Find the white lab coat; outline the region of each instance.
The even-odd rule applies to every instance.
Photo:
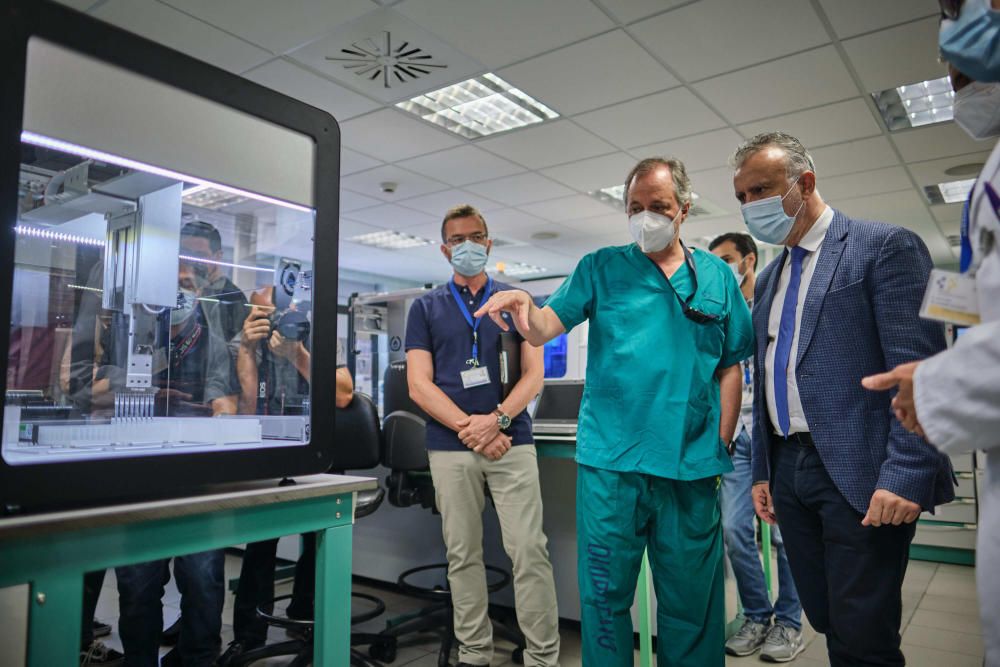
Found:
[[[967,330],[951,349],[934,356],[918,366],[914,381],[916,413],[929,441],[947,453],[965,452],[977,449],[988,452],[985,484],[979,495],[980,507],[977,542],[977,585],[987,666],[1000,665],[1000,556],[1000,220],[984,190],[982,182],[989,182],[1000,194],[1000,142],[986,163],[974,190],[970,211],[970,235],[974,256],[972,268],[975,272],[982,324]]]

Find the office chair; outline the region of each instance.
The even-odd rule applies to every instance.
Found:
[[[382,439],[377,408],[369,396],[355,391],[352,402],[345,408],[338,408],[336,413],[335,436],[338,444],[330,472],[341,473],[347,470],[362,470],[376,467],[381,459]],[[239,667],[267,658],[284,655],[295,656],[288,666],[299,667],[312,664],[314,624],[312,620],[290,618],[273,613],[273,602],[270,609],[257,608],[257,615],[269,625],[286,629],[294,638],[247,651],[235,657],[227,663],[227,667]],[[385,491],[381,486],[373,490],[356,492],[354,515],[356,520],[373,513],[381,504],[385,496]],[[352,591],[352,599],[363,601],[369,609],[351,617],[351,625],[362,623],[377,617],[385,611],[385,602],[374,596]],[[370,644],[381,639],[378,635],[367,633],[351,633],[351,664],[367,667],[373,664],[366,656],[353,647]],[[315,540],[312,540],[312,549],[306,548],[301,557],[315,563]],[[274,602],[289,600],[291,595],[275,597]]]
[[[384,376],[384,408],[382,464],[391,470],[386,482],[390,504],[400,507],[418,505],[437,513],[425,442],[425,425],[427,416],[409,397],[405,361],[396,361],[388,367]],[[369,654],[378,661],[393,662],[400,639],[406,636],[430,633],[438,635],[441,641],[438,657],[438,667],[447,667],[454,641],[453,612],[450,589],[447,580],[447,563],[438,563],[410,569],[400,574],[397,583],[402,592],[433,603],[419,611],[387,622],[387,627],[370,646]],[[516,646],[511,659],[519,665],[523,662],[524,639],[514,623],[498,620],[496,611],[491,608],[495,636],[512,641]],[[486,564],[488,593],[493,593],[511,584],[510,573]]]

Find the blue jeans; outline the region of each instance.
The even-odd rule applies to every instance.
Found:
[[[181,630],[177,649],[185,667],[211,667],[221,650],[221,630],[225,588],[224,577],[224,550],[214,550],[174,558],[174,573],[181,596]],[[168,559],[116,568],[120,610],[119,630],[124,650],[126,667],[157,667],[163,621],[161,600],[165,585],[169,580]]]
[[[779,590],[776,604],[772,604],[767,592],[762,565],[756,542],[756,517],[751,496],[752,483],[750,458],[751,440],[749,432],[741,425],[733,457],[734,471],[723,476],[720,495],[724,537],[728,555],[735,575],[744,616],[754,622],[769,623],[773,615],[776,622],[800,630],[802,609],[789,566],[781,536],[777,526],[771,526],[772,543],[776,549],[777,557]]]

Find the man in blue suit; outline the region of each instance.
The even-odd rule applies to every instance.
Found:
[[[754,429],[752,439],[753,499],[758,516],[780,526],[795,583],[811,626],[826,636],[831,665],[905,665],[900,647],[901,589],[918,514],[954,497],[950,461],[892,419],[889,394],[873,394],[862,389],[861,378],[905,362],[927,357],[945,348],[942,326],[919,319],[918,311],[932,263],[925,245],[914,233],[893,225],[852,219],[826,205],[818,192],[813,159],[796,138],[777,132],[755,136],[739,148],[733,158],[735,192],[749,231],[761,241],[787,246],[761,273],[756,287],[753,320],[756,335]]]

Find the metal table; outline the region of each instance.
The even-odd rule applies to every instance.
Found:
[[[305,532],[318,532],[315,622],[315,665],[346,665],[349,660],[351,568],[354,492],[376,488],[376,479],[337,475],[316,475],[296,478],[297,485],[278,487],[274,480],[216,486],[199,496],[0,519],[0,588],[26,583],[30,584],[27,649],[27,667],[76,667],[79,663],[83,573]]]

